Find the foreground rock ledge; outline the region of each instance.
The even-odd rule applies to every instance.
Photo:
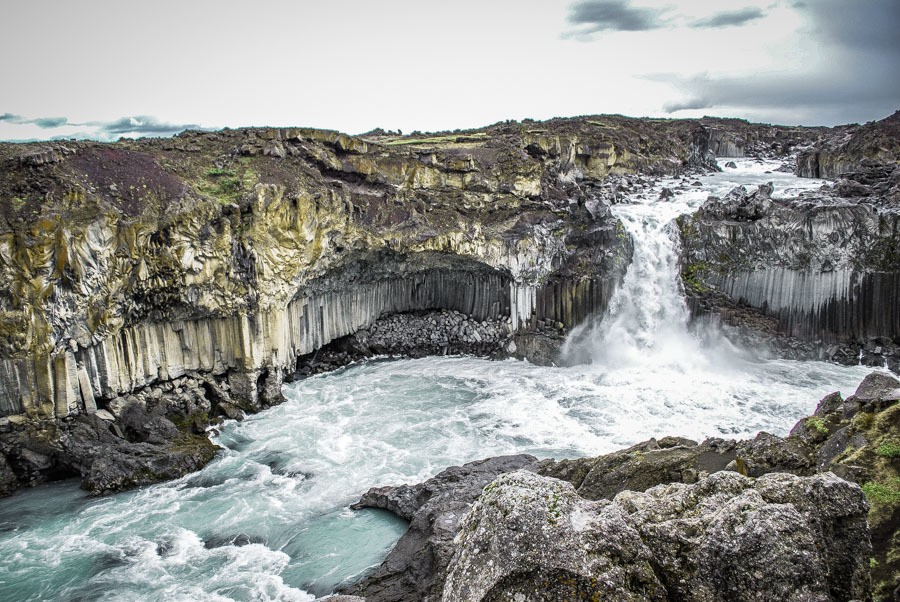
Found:
[[[798,422],[787,438],[764,433],[749,441],[708,440],[701,443],[670,436],[594,458],[540,461],[528,455],[497,457],[449,468],[422,484],[372,488],[353,508],[381,507],[411,521],[410,528],[379,567],[347,591],[372,602],[438,600],[823,600],[860,600],[875,599],[890,600],[900,586],[897,543],[900,505],[897,447],[900,440],[900,382],[881,371],[868,375],[851,397],[831,393],[820,401],[813,416]]]
[[[660,485],[643,492],[622,492],[611,501],[590,501],[579,497],[569,483],[523,471],[502,475],[492,483],[461,522],[442,597],[447,602],[510,600],[686,600],[863,600],[868,594],[868,555],[870,550],[866,520],[868,505],[860,488],[829,473],[806,478],[774,473],[753,479],[725,470],[691,484]]]

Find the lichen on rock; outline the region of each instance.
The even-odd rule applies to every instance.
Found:
[[[501,476],[488,487],[460,524],[442,600],[458,602],[525,599],[540,600],[670,600],[707,601],[729,599],[756,600],[858,600],[868,596],[868,535],[865,516],[868,507],[859,487],[827,473],[808,478],[774,473],[754,480],[726,470],[691,484],[660,485],[643,492],[622,492],[611,501],[592,502],[579,497],[568,483],[522,471]]]

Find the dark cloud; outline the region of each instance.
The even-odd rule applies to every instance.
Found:
[[[160,121],[152,116],[141,116],[125,117],[112,121],[70,122],[66,117],[52,117],[28,118],[10,113],[2,113],[0,117],[0,121],[16,125],[34,125],[40,128],[48,130],[48,139],[67,138],[71,137],[104,140],[110,140],[125,136],[133,137],[150,136],[164,137],[173,135],[188,129],[204,129],[196,124],[176,124]],[[74,134],[53,132],[63,127],[76,128],[83,128]]]
[[[200,129],[200,125],[192,124],[173,124],[160,121],[153,117],[147,116],[135,116],[133,117],[124,117],[111,122],[92,122],[85,124],[99,129],[110,136],[130,134],[135,135],[164,136],[173,135],[187,129]]]
[[[742,25],[748,22],[762,18],[766,15],[760,8],[754,7],[748,7],[740,10],[719,13],[709,18],[694,22],[689,26],[693,28],[716,28]]]
[[[708,99],[700,97],[693,97],[686,101],[666,103],[663,107],[664,111],[671,114],[678,111],[710,108],[712,105]]]
[[[900,108],[900,79],[896,75],[900,57],[900,7],[898,0],[818,0],[814,2],[795,2],[790,6],[808,18],[807,42],[820,53],[805,69],[799,64],[792,73],[755,75],[751,77],[706,76],[684,77],[671,74],[649,78],[671,84],[683,93],[685,100],[668,103],[663,109],[671,113],[693,109],[734,109],[769,116],[768,120],[781,122],[799,115],[809,125],[817,124],[830,125],[880,119]]]
[[[818,124],[827,125],[865,121],[885,117],[900,107],[900,82],[879,72],[872,74],[849,74],[839,80],[830,73],[816,73],[743,77],[716,77],[702,76],[687,78],[672,75],[651,77],[672,84],[686,94],[687,100],[667,103],[663,109],[670,113],[685,110],[715,108],[739,108],[770,116],[767,120],[786,123],[789,115],[803,115],[810,125]]]
[[[0,122],[5,122],[20,125],[26,125],[31,124],[36,125],[41,128],[47,129],[59,127],[68,123],[67,118],[61,117],[45,118],[29,119],[19,115],[9,113],[5,113],[0,116]]]
[[[569,22],[575,25],[586,25],[587,29],[579,33],[592,33],[602,31],[646,31],[660,28],[665,24],[658,11],[646,8],[638,8],[630,6],[628,0],[582,0],[570,6]]]
[[[58,117],[54,118],[40,118],[28,121],[44,129],[60,127],[68,123],[68,119],[64,117]]]
[[[813,34],[821,37],[824,43],[836,44],[851,50],[866,52],[890,53],[894,58],[900,54],[900,3],[896,0],[817,0],[816,2],[800,3],[794,5],[797,10],[809,16],[814,28]]]

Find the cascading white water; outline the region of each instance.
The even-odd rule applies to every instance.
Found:
[[[227,422],[216,440],[224,449],[205,469],[175,481],[100,499],[87,498],[72,481],[39,488],[0,501],[0,600],[255,600],[308,601],[379,562],[406,525],[383,511],[350,511],[347,506],[371,486],[424,480],[447,466],[499,454],[525,452],[544,457],[570,457],[603,453],[658,435],[749,437],[761,429],[782,435],[826,393],[838,389],[850,394],[869,368],[779,360],[750,362],[738,359],[725,365],[688,331],[677,279],[676,250],[666,228],[672,217],[695,209],[710,193],[722,195],[734,185],[776,181],[776,192],[788,185],[819,186],[784,174],[763,173],[773,166],[739,160],[739,169],[703,178],[703,187],[690,187],[670,201],[657,201],[658,189],[613,208],[635,239],[635,261],[607,317],[586,326],[568,348],[595,363],[564,368],[539,367],[513,360],[498,362],[466,357],[369,362],[287,385],[285,403],[241,422]]]
[[[678,253],[677,237],[672,230],[672,220],[686,209],[684,202],[667,202],[635,197],[630,203],[614,206],[613,213],[622,222],[634,245],[633,257],[622,283],[615,292],[605,315],[595,317],[577,328],[568,339],[563,353],[569,363],[591,361],[609,367],[684,359],[686,353],[696,352],[696,341],[687,332],[688,311],[679,286]]]
[[[791,174],[774,171],[775,163],[756,160],[739,160],[736,167],[700,178],[702,186],[689,185],[687,180],[667,179],[627,197],[624,202],[613,206],[612,212],[621,222],[632,239],[634,250],[632,261],[621,284],[615,292],[605,315],[594,317],[573,330],[563,350],[564,362],[572,364],[589,362],[606,369],[640,366],[668,367],[688,371],[704,368],[716,370],[728,365],[743,354],[716,332],[705,332],[703,337],[689,329],[689,314],[681,287],[679,259],[679,240],[674,221],[678,216],[695,212],[711,193],[721,197],[737,185],[757,186],[771,181],[775,186],[775,197],[794,194],[801,189],[812,189],[821,185],[821,180],[799,180]],[[673,195],[660,196],[664,188],[675,191]],[[707,352],[715,347],[715,361]]]

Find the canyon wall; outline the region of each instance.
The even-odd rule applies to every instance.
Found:
[[[855,167],[862,170],[845,174],[845,178],[794,199],[772,200],[770,187],[764,185],[754,192],[738,187],[721,200],[711,196],[696,214],[679,218],[682,246],[682,276],[694,312],[715,311],[746,326],[755,322],[744,309],[755,310],[770,323],[764,327],[797,340],[819,345],[819,351],[833,357],[842,346],[846,347],[844,361],[857,363],[861,353],[870,365],[888,365],[896,370],[900,347],[900,170],[895,166],[864,166],[858,158]]]
[[[815,143],[804,146],[797,155],[797,174],[803,177],[826,178],[833,179],[849,173],[859,171],[861,167],[876,165],[895,165],[900,159],[900,110],[886,119],[870,122],[860,126],[845,126],[831,130],[825,130]]]
[[[294,375],[309,355],[398,313],[451,311],[510,334],[505,353],[547,360],[542,344],[604,309],[631,260],[632,242],[608,209],[611,175],[672,175],[715,168],[714,154],[781,154],[851,130],[763,126],[734,120],[665,120],[596,116],[545,121],[505,122],[477,130],[401,136],[378,130],[356,137],[330,131],[296,128],[266,128],[184,133],[173,138],[102,143],[74,142],[0,144],[0,447],[0,476],[11,487],[74,471],[101,490],[147,482],[95,467],[92,453],[65,429],[80,428],[84,438],[112,433],[111,450],[140,459],[147,448],[122,448],[164,439],[160,432],[202,436],[202,425],[216,414],[234,417],[280,402],[281,381]],[[839,337],[895,329],[896,275],[891,233],[879,267],[867,259],[872,229],[896,232],[896,220],[861,207],[838,219],[797,207],[753,226],[710,221],[700,213],[682,230],[700,233],[701,247],[686,244],[686,265],[708,285],[750,302],[778,309],[791,332],[819,336],[821,321]],[[808,264],[828,276],[814,281],[793,274],[803,258],[786,250],[833,233],[848,250],[826,269],[825,257]],[[760,251],[754,258],[727,256],[734,239]],[[123,430],[129,414],[158,416]],[[184,467],[168,466],[157,473],[168,478]],[[192,465],[210,454],[201,442]]]
[[[261,377],[270,380],[264,389],[276,390],[281,377],[292,372],[297,358],[369,325],[382,315],[432,309],[456,310],[476,318],[507,318],[512,333],[525,332],[543,320],[570,326],[603,309],[630,259],[630,243],[603,206],[586,208],[585,186],[613,173],[649,172],[669,175],[710,164],[707,130],[693,121],[651,123],[615,117],[500,124],[478,131],[406,138],[377,132],[361,137],[309,129],[255,129],[209,133],[189,132],[167,140],[0,145],[2,208],[0,230],[0,415],[59,417],[100,410],[117,396],[196,371],[227,381],[255,406]]]

